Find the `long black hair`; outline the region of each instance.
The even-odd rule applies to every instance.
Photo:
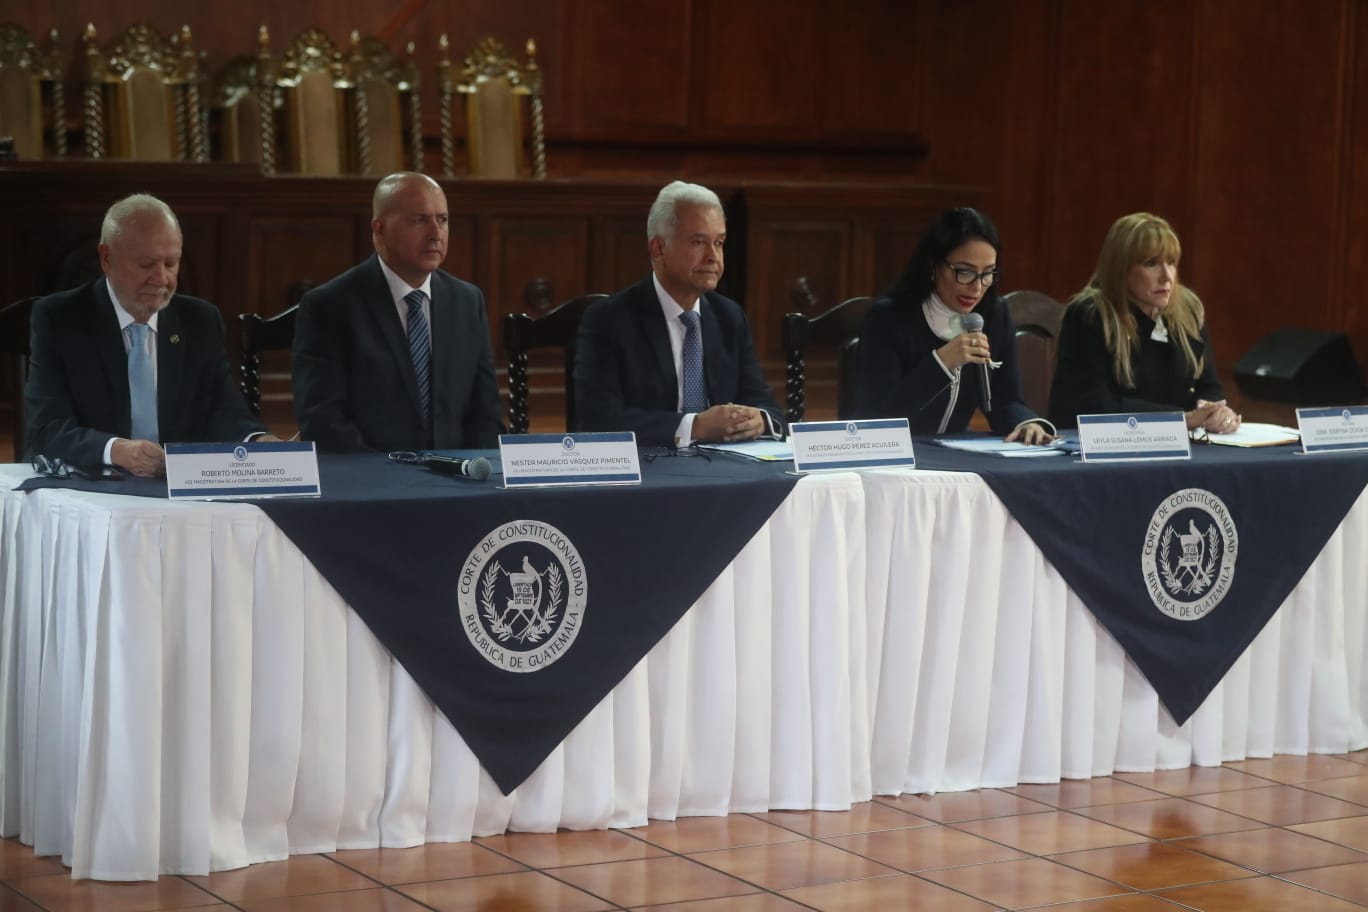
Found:
[[[919,305],[930,296],[934,287],[934,270],[957,248],[968,241],[978,239],[986,242],[1001,256],[1001,246],[997,229],[986,215],[973,208],[962,207],[945,210],[933,220],[917,246],[902,275],[889,289],[885,295],[901,304]],[[977,309],[991,312],[999,296],[998,282],[985,291]]]

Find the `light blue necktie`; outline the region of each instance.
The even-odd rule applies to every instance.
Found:
[[[683,380],[682,412],[687,413],[698,413],[707,409],[707,400],[699,320],[699,316],[696,310],[685,310],[679,317],[686,327],[681,356]]]
[[[126,327],[130,344],[127,357],[131,414],[131,435],[133,439],[142,439],[159,442],[156,381],[152,363],[148,350],[148,337],[150,329],[145,323],[133,322]]]
[[[403,297],[408,306],[407,332],[409,344],[418,386],[421,410],[426,423],[430,417],[430,337],[428,323],[422,308],[426,295],[420,290],[413,290]]]

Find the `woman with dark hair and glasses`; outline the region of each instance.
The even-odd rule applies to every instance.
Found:
[[[993,431],[1008,440],[1039,445],[1053,440],[1053,427],[1022,402],[1015,344],[1015,327],[998,292],[1000,243],[996,229],[986,216],[972,208],[955,208],[938,215],[919,243],[901,278],[867,313],[861,332],[859,350],[858,414],[862,417],[907,417],[913,434],[959,433],[966,429],[976,408],[983,410]]]
[[[1071,301],[1062,321],[1050,402],[1051,417],[1064,426],[1074,426],[1078,414],[1159,411],[1184,411],[1188,428],[1218,433],[1239,429],[1242,418],[1226,405],[1222,385],[1217,376],[1203,306],[1197,295],[1177,280],[1181,248],[1175,232],[1163,218],[1143,212],[1122,216],[1109,228],[1092,277]]]

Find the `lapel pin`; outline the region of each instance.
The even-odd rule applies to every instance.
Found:
[[[179,334],[173,333],[169,338],[170,344],[179,344],[180,340]]]

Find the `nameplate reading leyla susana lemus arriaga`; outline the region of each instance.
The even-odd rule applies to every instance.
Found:
[[[908,420],[904,418],[842,421],[801,422],[790,425],[790,439],[793,449],[795,471],[799,473],[889,467],[916,467]]]
[[[1100,462],[1189,459],[1191,455],[1190,444],[1185,418],[1182,412],[1130,413],[1077,415],[1077,428],[1083,462]]]
[[[171,444],[166,445],[166,473],[169,498],[191,500],[239,499],[292,496],[319,496],[321,490],[316,452],[313,442],[249,442],[245,443]]]
[[[1296,410],[1304,453],[1337,452],[1360,450],[1368,450],[1368,406],[1351,406],[1353,407],[1301,408]]]
[[[630,432],[501,435],[499,439],[505,488],[566,485],[608,485],[639,484],[641,480],[639,457],[634,433]]]

